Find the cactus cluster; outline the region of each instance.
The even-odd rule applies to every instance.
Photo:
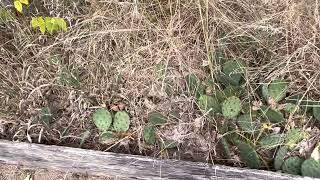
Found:
[[[103,143],[108,144],[112,142],[116,139],[114,133],[109,129],[111,129],[116,132],[125,132],[129,130],[130,124],[130,118],[128,114],[124,111],[119,111],[115,113],[114,118],[112,116],[111,112],[104,108],[100,108],[95,111],[92,116],[93,122],[100,132],[100,142]]]

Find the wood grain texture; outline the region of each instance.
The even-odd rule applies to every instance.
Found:
[[[0,140],[0,164],[21,165],[33,168],[41,168],[66,172],[85,173],[89,175],[114,177],[118,179],[225,179],[229,180],[234,179],[246,179],[250,180],[267,179],[281,180],[292,179],[303,179],[303,178],[286,175],[272,172],[230,167],[219,165],[212,165],[204,163],[199,163],[171,160],[162,160],[149,157],[138,156],[96,151],[74,148],[36,144],[20,143]]]

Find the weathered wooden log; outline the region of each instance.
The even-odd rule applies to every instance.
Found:
[[[0,140],[0,164],[21,165],[29,168],[40,168],[65,172],[72,172],[98,176],[105,176],[123,179],[225,179],[229,180],[234,179],[246,179],[250,180],[267,179],[281,180],[292,179],[304,179],[301,177],[296,177],[279,173],[265,171],[231,167],[219,165],[212,165],[204,163],[200,163],[172,160],[162,160],[149,157],[113,153],[57,146],[52,146],[37,144],[22,143]]]

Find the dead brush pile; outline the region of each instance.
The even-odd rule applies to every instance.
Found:
[[[250,0],[188,0],[137,0],[127,1],[43,0],[31,2],[33,12],[15,15],[10,21],[1,21],[0,48],[0,102],[1,138],[19,141],[74,146],[94,149],[180,159],[189,159],[197,161],[216,162],[237,166],[248,165],[241,155],[241,149],[245,146],[229,144],[229,154],[225,155],[219,144],[220,140],[232,131],[222,132],[221,125],[227,121],[223,116],[200,110],[198,98],[191,91],[187,84],[186,76],[192,74],[204,88],[205,94],[211,95],[225,87],[217,80],[216,73],[223,69],[221,61],[240,60],[246,68],[242,76],[242,86],[245,90],[246,96],[240,99],[242,103],[249,101],[249,107],[259,108],[262,101],[257,95],[260,85],[269,83],[279,79],[289,82],[284,97],[299,95],[306,98],[316,102],[320,97],[320,78],[319,74],[320,60],[320,3],[316,0],[266,0],[262,1]],[[235,124],[233,131],[256,149],[257,156],[264,157],[259,168],[273,169],[274,149],[265,150],[259,146],[259,138],[267,134],[278,134],[294,129],[298,129],[309,134],[303,141],[312,141],[313,145],[306,153],[298,156],[307,157],[319,140],[319,123],[312,115],[284,114],[284,122],[274,124],[261,123],[265,126],[258,128],[259,136],[246,134]],[[107,144],[100,142],[99,133],[92,120],[92,113],[98,108],[117,110],[119,104],[130,116],[130,128],[128,132],[120,134],[117,140]],[[68,31],[59,33],[53,36],[43,35],[30,27],[30,14],[48,16],[61,17],[68,21]],[[158,112],[167,118],[166,123],[156,128],[156,144],[152,145],[145,144],[144,131],[150,112]],[[53,115],[50,124],[44,123],[42,113],[47,109]],[[167,141],[174,142],[173,148],[163,148],[162,144]],[[275,102],[277,106],[285,103]],[[270,107],[274,103],[266,102]]]

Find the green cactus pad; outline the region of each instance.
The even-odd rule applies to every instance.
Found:
[[[201,95],[198,100],[198,102],[200,109],[206,112],[208,112],[211,108],[211,112],[213,113],[217,113],[221,112],[221,107],[218,100],[215,98],[211,96],[203,95]]]
[[[156,138],[155,139],[156,135],[155,128],[153,125],[149,125],[149,124],[144,127],[143,135],[144,139],[147,144],[151,144],[151,145],[155,144]]]
[[[234,96],[231,96],[224,101],[222,105],[222,113],[225,118],[235,118],[240,112],[242,107],[241,106],[241,100],[238,98]]]
[[[304,160],[305,159],[303,159],[299,157],[295,156],[296,157],[290,157],[286,159],[285,160],[283,163],[282,167],[282,171],[285,173],[296,175],[300,175],[301,173],[301,166]]]
[[[196,75],[192,74],[188,74],[185,78],[187,85],[188,89],[190,93],[191,94],[196,96],[196,98],[199,98],[200,95],[204,94],[204,92],[205,88],[198,82],[200,82],[198,78],[197,79]]]
[[[225,137],[221,137],[218,141],[218,146],[220,151],[221,150],[220,154],[225,158],[228,159],[232,158],[231,157],[230,145],[228,143]]]
[[[268,89],[268,85],[267,84],[263,84],[259,87],[261,87],[261,94],[264,101],[268,101],[269,97]]]
[[[233,96],[240,97],[243,95],[244,95],[245,91],[242,87],[236,86],[227,86],[223,91],[225,97],[229,97]]]
[[[313,114],[316,120],[320,121],[320,105],[316,106],[314,106],[313,109]]]
[[[275,123],[280,123],[285,121],[285,120],[282,113],[279,112],[271,109],[266,106],[261,106],[260,108],[261,112],[265,118],[266,117],[270,122]]]
[[[253,169],[258,169],[261,165],[261,161],[257,153],[253,147],[249,144],[245,142],[239,141],[239,139],[236,143],[236,145],[239,151],[239,154],[241,158],[246,164],[249,167]]]
[[[120,111],[116,113],[114,117],[113,127],[115,131],[120,132],[125,132],[129,130],[130,123],[130,119],[129,115],[125,112],[124,111]]]
[[[274,80],[270,85],[269,83],[268,89],[268,93],[269,97],[276,101],[277,102],[281,101],[286,95],[286,91],[288,87],[288,82],[281,80]]]
[[[112,117],[110,112],[103,108],[99,108],[101,109],[98,109],[94,112],[92,118],[93,116],[93,121],[97,128],[101,131],[105,131],[109,129],[111,125],[112,121]]]
[[[291,103],[286,103],[284,109],[284,111],[291,114],[292,113],[300,111],[299,110],[299,106],[296,105]]]
[[[152,112],[148,114],[148,120],[149,124],[156,125],[161,125],[166,123],[167,121],[167,117],[166,117],[160,113],[156,112]]]
[[[300,95],[293,95],[295,96],[291,96],[287,98],[286,99],[286,103],[290,103],[298,105],[299,104],[301,112],[301,113],[305,113],[311,111],[313,107],[317,106],[320,102],[318,101],[316,101],[309,99],[307,95],[306,96]]]
[[[320,161],[317,161],[311,158],[306,160],[302,163],[301,168],[301,173],[304,177],[305,176],[316,178],[320,178]]]
[[[275,170],[281,170],[282,168],[282,166],[287,155],[289,151],[289,148],[287,146],[283,146],[281,147],[280,147],[276,154],[274,161],[274,166]]]
[[[225,63],[224,62],[222,72],[229,77],[235,82],[236,82],[238,85],[242,77],[243,71],[244,73],[244,68],[245,66],[239,61],[229,61]]]
[[[284,134],[271,134],[269,135],[268,135],[264,137],[259,140],[259,143],[262,149],[273,149],[280,145],[282,145],[284,141]]]
[[[225,74],[221,72],[219,73],[217,73],[216,76],[215,76],[218,82],[223,84],[224,86],[228,86],[230,85],[235,86],[239,86],[239,84],[241,83],[237,82],[230,77]]]
[[[99,141],[100,143],[108,145],[116,143],[118,140],[119,142],[119,138],[112,133],[114,132],[108,131],[104,131],[99,137]]]
[[[237,123],[240,128],[247,133],[253,134],[255,131],[259,130],[259,126],[260,126],[258,122],[254,122],[252,118],[252,115],[250,114],[246,114],[239,116],[237,120]]]
[[[285,142],[285,144],[291,148],[295,148],[299,142],[308,137],[309,136],[308,133],[302,130],[297,128],[294,128],[290,130],[286,133]]]
[[[43,107],[41,110],[41,119],[43,122],[44,123],[48,126],[49,126],[53,118],[53,116],[49,107]]]

